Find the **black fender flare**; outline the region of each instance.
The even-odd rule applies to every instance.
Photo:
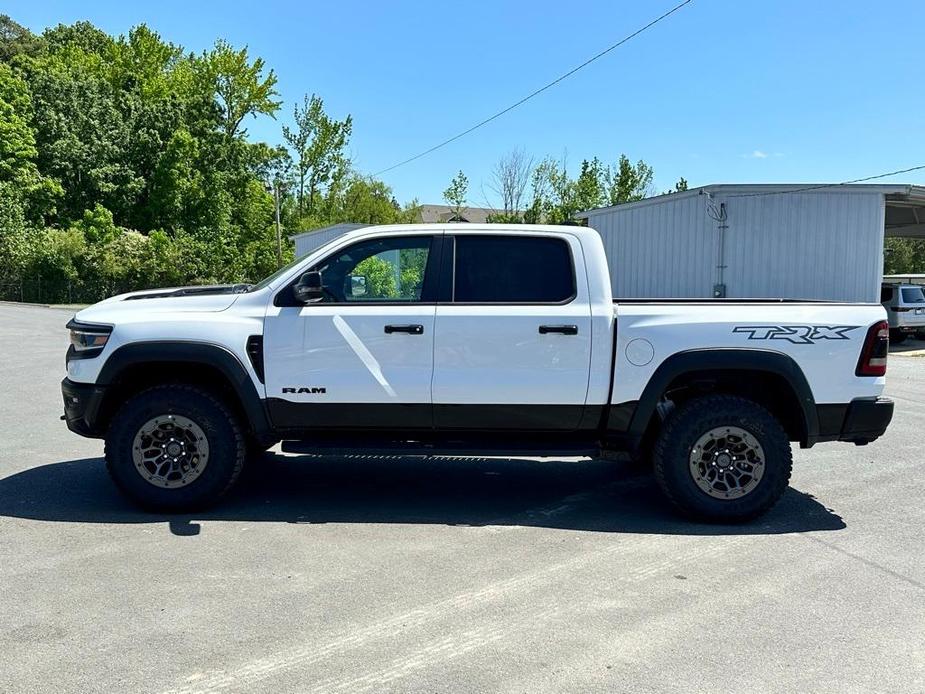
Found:
[[[118,347],[106,360],[96,381],[97,385],[104,386],[113,384],[126,369],[141,364],[156,362],[171,362],[207,365],[216,369],[225,377],[238,397],[251,429],[257,435],[269,433],[270,427],[263,401],[260,397],[248,372],[236,355],[225,347],[211,343],[176,341],[149,341],[128,344]]]
[[[756,371],[769,373],[782,377],[792,388],[800,405],[807,442],[811,445],[817,438],[819,431],[818,415],[814,396],[803,371],[793,358],[781,352],[752,349],[700,349],[678,352],[665,359],[653,374],[643,392],[630,420],[627,432],[632,440],[641,441],[657,405],[670,383],[680,376],[703,371]]]

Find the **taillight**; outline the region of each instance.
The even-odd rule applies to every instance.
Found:
[[[910,307],[901,307],[891,306],[890,309],[891,310],[896,313],[902,313],[911,311],[913,309]]]
[[[886,372],[889,341],[889,326],[887,321],[881,321],[872,325],[868,330],[856,370],[856,376],[883,376]]]

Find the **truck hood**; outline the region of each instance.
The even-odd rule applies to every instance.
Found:
[[[246,289],[248,285],[238,284],[236,285],[223,285],[167,288],[126,293],[106,299],[78,312],[75,317],[78,321],[103,324],[116,323],[128,318],[137,319],[141,316],[157,313],[196,312],[217,312],[227,310]]]

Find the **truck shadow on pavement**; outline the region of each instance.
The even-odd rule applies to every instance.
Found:
[[[59,522],[126,523],[167,523],[174,534],[184,536],[200,534],[199,521],[282,522],[312,524],[336,523],[439,524],[458,526],[524,526],[600,532],[696,535],[757,535],[845,529],[844,520],[809,495],[790,488],[776,507],[760,519],[741,525],[698,524],[675,515],[659,492],[651,475],[635,472],[624,463],[601,460],[564,461],[552,459],[361,456],[286,456],[270,453],[251,464],[237,488],[215,508],[193,514],[148,513],[135,508],[116,491],[99,457],[43,465],[0,479],[0,516]]]

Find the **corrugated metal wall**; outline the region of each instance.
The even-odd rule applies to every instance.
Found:
[[[714,204],[726,203],[727,220],[724,281],[728,297],[774,297],[879,302],[884,230],[884,196],[878,191],[822,191],[808,193],[735,197],[735,193],[714,195]],[[696,193],[677,195],[591,214],[587,222],[602,235],[617,297],[710,297],[719,277],[719,225],[707,213],[707,197]]]
[[[366,226],[363,224],[338,224],[333,226],[323,228],[308,233],[304,233],[293,237],[296,257],[301,257],[313,251],[317,248],[334,239],[352,230]]]

